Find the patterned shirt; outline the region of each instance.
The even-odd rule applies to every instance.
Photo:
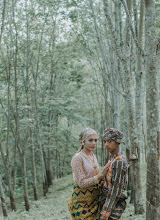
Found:
[[[121,151],[116,154],[111,156],[109,160],[112,162],[109,168],[108,172],[106,176],[105,181],[106,190],[108,191],[105,203],[102,210],[101,214],[102,215],[104,220],[104,216],[105,216],[107,220],[108,218],[111,214],[112,209],[114,209],[116,204],[119,199],[121,194],[126,188],[128,180],[128,176],[127,172],[128,168],[128,164]]]

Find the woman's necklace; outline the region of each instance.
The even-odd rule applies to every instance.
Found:
[[[86,159],[88,159],[92,164],[94,169],[98,168],[97,167],[96,163],[95,165],[94,155],[93,154],[91,155],[87,155],[82,149],[82,152]]]
[[[92,155],[87,155],[90,159],[92,162],[93,164],[94,162],[94,156]]]

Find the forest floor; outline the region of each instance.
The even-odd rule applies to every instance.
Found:
[[[49,192],[48,192],[46,197],[41,197],[38,201],[34,201],[30,199],[31,208],[29,212],[24,211],[24,203],[22,200],[21,202],[17,212],[9,212],[9,217],[5,218],[5,220],[71,220],[71,217],[69,212],[67,203],[72,191],[73,183],[72,175],[70,175],[63,178],[54,181],[52,187],[50,187]],[[129,204],[129,198],[127,202],[127,207],[121,219],[122,220],[145,220],[145,212],[144,215],[134,215],[134,208],[132,204]],[[144,200],[145,202],[145,173],[147,172],[144,172],[145,168],[143,165],[142,170],[143,168],[142,177],[143,182],[142,183]],[[0,216],[0,220],[4,219],[1,213]],[[19,203],[19,201],[16,202]]]

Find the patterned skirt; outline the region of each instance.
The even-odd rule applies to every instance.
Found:
[[[93,186],[85,188],[80,188],[75,181],[71,196],[68,203],[68,207],[72,217],[72,220],[80,220],[84,219],[89,220],[98,220],[100,217],[100,206],[99,202],[100,186],[101,185],[97,184]]]

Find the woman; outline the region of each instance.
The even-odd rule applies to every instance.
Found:
[[[108,164],[103,169],[102,173],[99,173],[99,168],[98,163],[96,157],[93,153],[97,146],[98,135],[97,135],[96,131],[90,128],[85,128],[81,133],[79,139],[82,145],[80,149],[74,156],[71,162],[72,169],[73,173],[73,178],[75,182],[73,188],[71,197],[68,203],[69,210],[72,216],[72,220],[74,219],[81,220],[79,219],[95,220],[100,218],[100,186],[99,181],[104,178],[107,172]]]

